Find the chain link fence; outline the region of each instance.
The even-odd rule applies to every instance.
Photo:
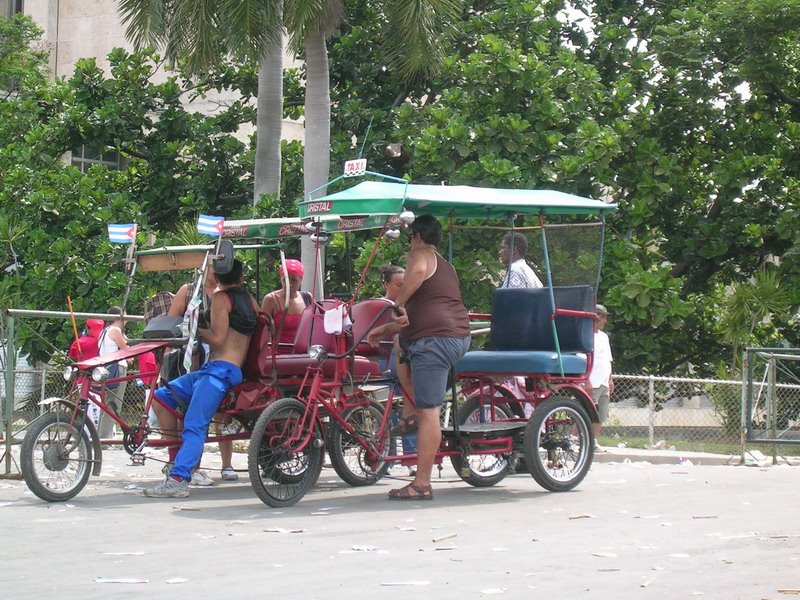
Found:
[[[41,406],[39,402],[52,397],[64,398],[68,390],[68,384],[63,378],[61,369],[44,367],[43,369],[19,370],[15,372],[14,392],[14,403],[12,413],[12,430],[15,440],[20,442],[19,437],[29,422],[36,418],[46,409]],[[130,423],[138,420],[142,413],[145,400],[145,387],[131,380],[126,387],[121,415],[123,420]],[[5,432],[5,417],[4,415],[2,432]],[[5,402],[5,394],[1,402]],[[5,386],[0,386],[3,392]]]
[[[611,400],[608,419],[604,422],[600,438],[601,443],[612,446],[623,444],[628,447],[673,447],[688,450],[734,453],[741,450],[741,406],[744,398],[741,381],[615,374],[614,379],[615,388]],[[12,412],[13,431],[19,432],[43,411],[39,401],[52,397],[63,397],[68,389],[60,369],[32,369],[16,371],[14,408]],[[781,385],[779,424],[785,440],[800,439],[800,383]],[[128,422],[138,419],[144,406],[145,388],[131,381],[126,388],[122,416]],[[769,415],[763,400],[754,404],[752,425],[760,432]],[[757,381],[753,383],[757,389],[768,384]]]
[[[747,398],[747,385],[743,391],[742,381],[615,374],[608,419],[603,425],[599,443],[606,445],[645,448],[669,448],[730,454],[742,451],[742,404]],[[781,424],[786,434],[782,441],[790,440],[791,435],[800,436],[800,384],[782,384]],[[762,403],[762,410],[751,411],[750,423],[757,427],[768,417]],[[757,391],[767,384],[757,381],[753,384]],[[797,454],[800,450],[788,448],[786,452]]]

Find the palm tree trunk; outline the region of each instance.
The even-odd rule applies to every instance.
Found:
[[[323,185],[328,181],[330,173],[330,98],[328,57],[325,36],[320,33],[308,38],[305,43],[307,75],[305,105],[304,194],[307,199],[309,193]],[[320,264],[313,268],[307,268],[314,265],[314,244],[305,236],[301,241],[301,258],[306,268],[302,288],[312,291],[316,298],[323,298],[323,290],[316,272],[320,270],[324,274],[324,249]],[[320,190],[314,197],[324,194],[324,190]]]
[[[283,105],[283,45],[282,36],[277,36],[281,41],[265,51],[259,65],[257,108],[256,152],[255,157],[253,206],[257,203],[263,194],[270,194],[278,198],[280,193],[281,173],[281,148]]]

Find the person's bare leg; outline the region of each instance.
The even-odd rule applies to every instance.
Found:
[[[229,440],[225,440],[223,441],[219,441],[219,445],[221,457],[222,465],[221,469],[232,468],[233,441]],[[217,427],[217,433],[219,434],[222,427],[219,423],[216,427]]]
[[[441,438],[441,432],[439,416],[440,407],[416,410],[418,427],[417,440],[417,471],[413,483],[416,487],[427,488],[430,484],[435,457],[440,446]]]
[[[176,415],[161,404],[155,397],[151,406],[157,417],[162,438],[166,440],[179,440],[182,428],[182,423],[180,423]],[[180,446],[177,445],[168,447],[169,462],[174,462],[174,459]]]
[[[413,402],[413,386],[411,376],[411,371],[409,365],[397,363],[397,376],[403,392],[402,417],[406,418],[415,414],[415,408]]]
[[[397,375],[403,394],[402,418],[406,418],[415,414],[413,403],[407,400],[407,396],[413,400],[413,385],[411,377],[411,370],[409,364],[400,362],[399,358],[402,351],[396,336],[394,341],[395,347],[395,364]]]
[[[157,417],[159,425],[159,429],[164,439],[176,439],[180,438],[180,430],[178,426],[178,419],[175,414],[162,405],[161,403],[154,399],[152,405],[151,405]]]

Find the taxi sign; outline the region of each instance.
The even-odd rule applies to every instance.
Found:
[[[367,159],[363,158],[362,159],[358,159],[346,161],[344,165],[344,177],[350,177],[364,175],[366,171],[367,165]]]

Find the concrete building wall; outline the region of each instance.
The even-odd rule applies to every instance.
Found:
[[[116,0],[24,0],[23,11],[36,21],[44,31],[43,39],[50,54],[50,68],[54,76],[69,78],[78,59],[92,57],[107,74],[110,70],[107,55],[117,46],[131,51],[134,47],[125,39],[125,28],[118,13]],[[239,98],[237,93],[209,95],[206,100],[194,100],[191,109],[207,114],[212,114]],[[303,123],[283,119],[283,138],[289,140],[303,140]],[[244,139],[253,133],[255,126],[247,125],[242,127],[238,137]],[[163,68],[154,75],[154,81],[163,81],[170,75]],[[0,8],[7,10],[18,0],[0,0]],[[292,66],[296,64],[290,55],[284,58],[284,66]]]

